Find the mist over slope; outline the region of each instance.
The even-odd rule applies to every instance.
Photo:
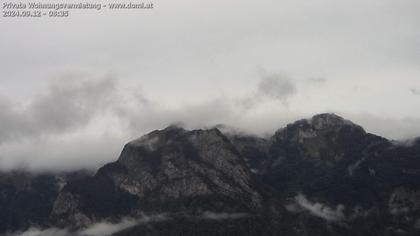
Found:
[[[116,225],[108,230],[116,235],[221,235],[232,234],[255,235],[393,235],[397,233],[405,235],[417,235],[420,231],[420,142],[417,138],[408,143],[397,143],[367,132],[360,126],[337,115],[325,113],[297,121],[277,130],[273,136],[264,138],[233,131],[223,127],[195,130],[187,130],[176,126],[154,131],[126,144],[117,160],[103,166],[94,174],[30,174],[22,172],[4,173],[0,182],[2,186],[0,202],[1,217],[0,231],[5,232],[29,231],[46,232],[53,230],[82,235],[101,225]],[[149,220],[144,220],[146,216],[160,216]],[[132,219],[129,225],[125,219]]]

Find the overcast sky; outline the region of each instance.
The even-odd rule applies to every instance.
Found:
[[[420,0],[356,0],[348,1],[326,0],[225,1],[199,0],[156,0],[154,10],[90,11],[71,12],[71,17],[64,19],[31,19],[1,18],[0,24],[0,168],[28,167],[34,169],[69,169],[83,167],[95,167],[117,158],[124,143],[153,129],[160,129],[172,123],[181,123],[190,128],[209,126],[222,123],[253,133],[262,134],[271,133],[289,122],[323,112],[334,112],[361,125],[368,131],[393,139],[404,139],[420,136]]]

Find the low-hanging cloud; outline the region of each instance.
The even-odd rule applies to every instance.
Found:
[[[237,104],[245,111],[251,110],[266,100],[280,101],[283,105],[287,105],[288,100],[297,93],[297,86],[295,82],[291,78],[286,75],[278,73],[268,73],[261,69],[259,75],[260,76],[259,80],[253,95],[248,96],[238,99],[237,100]]]
[[[69,231],[64,229],[54,228],[44,229],[40,229],[33,227],[31,228],[30,228],[26,231],[18,233],[10,233],[6,235],[9,236],[69,236],[71,235]]]
[[[418,125],[420,122],[420,118],[416,117],[396,118],[392,118],[381,116],[376,115],[369,113],[362,113],[358,114],[354,113],[344,113],[342,115],[364,127],[366,131],[374,134],[386,137],[386,138],[401,141],[405,141],[413,139],[420,136],[420,126]]]
[[[263,74],[261,79],[258,85],[258,90],[257,95],[279,100],[282,101],[286,101],[290,96],[294,95],[297,91],[296,85],[292,81],[291,79],[284,75],[278,74]]]
[[[160,101],[152,98],[140,88],[128,84],[120,83],[117,79],[110,77],[85,78],[65,77],[52,82],[43,93],[36,95],[26,102],[18,102],[0,98],[0,107],[3,111],[0,115],[0,169],[23,168],[37,170],[71,170],[85,167],[95,169],[108,162],[116,159],[123,145],[130,140],[155,129],[161,129],[174,123],[182,123],[187,128],[191,129],[212,126],[218,124],[232,125],[236,128],[248,127],[249,131],[255,131],[263,127],[249,125],[243,108],[236,105],[237,98],[230,96],[220,96],[205,100],[180,103],[179,106],[168,106]],[[296,87],[287,77],[272,74],[262,76],[256,85],[254,91],[254,96],[250,96],[254,104],[247,111],[258,109],[260,105],[270,101],[284,101],[296,91]],[[276,123],[266,122],[274,127]]]
[[[23,102],[19,102],[6,97],[0,97],[0,170],[7,170],[17,168],[26,168],[32,170],[72,170],[82,168],[90,168],[95,169],[110,161],[116,160],[121,149],[125,143],[155,129],[162,129],[174,123],[182,123],[185,128],[192,129],[224,124],[242,131],[259,135],[269,135],[279,128],[297,119],[314,115],[311,111],[300,111],[293,106],[294,99],[310,89],[323,89],[317,85],[325,83],[323,79],[315,82],[292,79],[286,75],[271,73],[260,73],[259,79],[249,91],[249,96],[222,95],[203,100],[178,102],[170,105],[150,95],[150,92],[132,84],[122,83],[113,77],[64,77],[52,82],[45,91]],[[345,114],[332,110],[320,110],[316,112],[334,112],[363,125],[368,131],[400,138],[420,134],[416,120],[400,122],[389,120],[378,121],[378,117],[363,115]]]
[[[162,214],[146,215],[142,215],[138,218],[129,218],[131,217],[124,218],[117,222],[102,221],[93,224],[85,228],[74,231],[64,228],[54,228],[56,227],[41,229],[43,228],[32,227],[25,231],[21,232],[8,233],[7,236],[97,236],[110,235],[137,225],[145,225],[151,223],[163,221],[171,221],[177,215],[172,215],[169,213],[160,213]],[[185,215],[181,216],[190,219],[218,220],[237,219],[251,217],[251,215],[247,213],[237,213],[215,212],[205,212],[200,215]]]
[[[315,202],[315,203],[309,201],[304,195],[300,194],[299,195],[295,197],[295,200],[298,205],[313,215],[321,218],[327,221],[332,222],[339,222],[345,220],[344,207],[343,205],[338,205],[335,209],[328,206],[324,204]]]
[[[114,224],[107,222],[101,222],[94,224],[88,228],[79,232],[78,234],[82,236],[96,236],[107,235],[111,235],[115,233],[124,229],[126,229],[135,225],[138,224],[139,220],[132,219],[126,218],[128,219],[123,219],[121,222]]]
[[[137,220],[129,218],[126,218],[117,223],[106,222],[106,221],[97,223],[92,225],[88,228],[77,231],[72,231],[67,229],[53,228],[42,229],[34,227],[32,227],[27,230],[23,232],[9,233],[8,236],[96,236],[111,235],[117,232],[128,228],[137,224],[142,220]]]
[[[0,143],[11,140],[15,140],[51,134],[58,134],[83,127],[89,123],[97,114],[105,109],[113,100],[114,91],[116,87],[115,79],[109,78],[93,79],[61,78],[52,82],[46,92],[35,97],[26,104],[13,102],[4,98],[0,100],[0,108],[2,112],[0,114]]]
[[[113,107],[117,106],[120,100],[118,80],[107,76],[95,78],[87,77],[63,77],[51,82],[44,92],[34,96],[29,101],[19,102],[4,98],[0,99],[0,149],[0,169],[23,168],[45,170],[68,170],[86,167],[91,168],[96,168],[101,164],[115,158],[123,142],[117,128],[113,130],[106,127],[118,126],[119,121],[114,120],[108,115]]]
[[[118,154],[124,143],[154,129],[160,129],[179,121],[184,123],[189,127],[201,127],[207,125],[228,122],[238,115],[231,104],[225,99],[216,99],[198,103],[188,104],[175,108],[167,107],[146,97],[141,89],[128,87],[111,77],[100,77],[98,78],[62,78],[51,83],[44,93],[35,96],[27,102],[21,102],[11,101],[6,98],[0,99],[0,153],[0,169],[24,168],[38,170],[69,170],[81,168],[97,168],[105,163],[116,159]]]
[[[415,88],[411,88],[410,91],[413,95],[415,95],[420,96],[420,90],[419,90]]]
[[[285,206],[286,210],[290,212],[300,212],[305,211],[314,216],[321,218],[330,223],[345,224],[348,222],[365,217],[367,217],[371,213],[372,209],[365,209],[359,206],[355,206],[351,208],[345,207],[344,205],[340,204],[334,207],[324,203],[310,201],[304,194],[299,194],[294,198],[294,202]]]

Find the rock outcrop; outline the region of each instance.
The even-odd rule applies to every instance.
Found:
[[[102,167],[93,175],[45,175],[37,176],[19,173],[0,174],[0,232],[27,228],[32,225],[65,228],[77,235],[78,230],[99,222],[117,222],[126,217],[136,219],[151,215],[164,215],[157,221],[139,221],[133,226],[115,234],[120,236],[129,235],[342,235],[420,235],[420,139],[399,143],[368,133],[360,126],[333,114],[321,114],[308,119],[299,120],[275,132],[273,136],[264,138],[233,132],[221,133],[219,129],[195,130],[190,131],[174,126],[152,132],[125,145],[118,160]]]
[[[264,207],[265,193],[255,177],[230,141],[218,129],[189,131],[176,127],[170,127],[160,131],[155,131],[138,139],[126,144],[118,160],[99,169],[95,176],[76,182],[71,183],[64,187],[54,204],[52,212],[53,217],[62,226],[70,224],[78,227],[89,224],[93,221],[127,215],[134,216],[146,213],[160,213],[185,212],[189,214],[200,214],[206,211],[233,213],[237,212],[260,213]]]

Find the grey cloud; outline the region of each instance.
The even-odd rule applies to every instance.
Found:
[[[284,75],[278,74],[263,74],[259,83],[258,88],[257,95],[279,100],[285,102],[290,96],[294,95],[297,91],[296,85],[291,79]]]
[[[345,206],[340,204],[334,207],[328,205],[328,204],[317,202],[311,202],[304,194],[298,194],[294,199],[294,203],[289,204],[284,207],[290,212],[300,212],[305,211],[312,215],[324,219],[325,221],[344,225],[346,221],[351,221],[362,217],[367,217],[372,211],[372,209],[365,209],[359,206],[356,206],[352,208],[345,208]]]
[[[81,168],[97,168],[107,162],[115,160],[125,143],[155,129],[160,129],[177,122],[189,129],[206,127],[223,124],[242,131],[259,135],[270,135],[277,129],[294,120],[314,115],[310,111],[306,113],[292,110],[286,106],[273,106],[272,102],[281,101],[282,104],[297,93],[297,85],[289,77],[276,74],[261,75],[259,82],[249,92],[250,96],[240,99],[234,96],[219,96],[205,100],[177,103],[173,106],[147,95],[145,91],[129,84],[121,83],[111,78],[86,79],[70,78],[53,82],[43,94],[37,95],[26,104],[19,103],[4,98],[0,98],[0,169],[23,167],[35,170],[69,170]],[[399,120],[382,118],[365,114],[357,115],[351,113],[345,114],[335,111],[326,112],[334,112],[363,126],[367,131],[397,139],[419,136],[418,119],[407,119]]]
[[[246,97],[245,97],[234,100],[236,106],[240,108],[245,112],[250,110],[256,107],[261,100],[259,96],[248,96]]]
[[[60,79],[60,81],[56,81],[51,85],[48,93],[37,98],[30,106],[28,115],[32,116],[33,120],[31,121],[38,130],[49,130],[55,132],[71,129],[80,126],[84,125],[89,122],[92,117],[99,111],[105,107],[111,102],[112,96],[110,96],[115,88],[115,81],[110,78],[105,78],[99,80],[91,79],[79,81],[76,79]]]
[[[347,118],[360,125],[368,132],[383,136],[389,139],[391,139],[403,141],[407,139],[412,139],[420,136],[420,126],[418,125],[420,122],[420,118],[413,117],[397,118],[393,118],[383,117],[375,115],[368,113],[363,113],[359,114],[355,113],[341,113],[342,116]]]
[[[71,235],[69,231],[64,229],[53,228],[45,229],[40,229],[33,227],[26,231],[18,233],[10,233],[6,235],[11,236],[69,236]]]
[[[155,129],[161,129],[176,122],[184,124],[185,128],[191,129],[212,126],[222,123],[241,129],[247,127],[246,132],[260,131],[264,125],[266,131],[277,124],[279,119],[260,126],[249,125],[247,116],[242,108],[236,106],[234,97],[218,97],[202,101],[184,103],[176,107],[170,107],[158,100],[149,98],[143,90],[131,85],[123,84],[112,78],[82,79],[78,78],[66,78],[53,82],[42,95],[37,95],[26,105],[4,99],[0,99],[0,107],[4,109],[0,116],[1,139],[0,146],[0,168],[5,170],[19,167],[34,170],[71,170],[81,168],[97,168],[105,163],[117,159],[120,150],[125,143]],[[269,89],[270,100],[285,99],[280,93],[290,86],[280,78],[269,76],[260,79],[268,79],[270,83],[274,83],[281,92]],[[253,105],[252,109],[258,108],[264,101],[257,98],[259,102]],[[263,84],[261,91],[268,90]],[[254,91],[259,91],[257,86]]]
[[[108,77],[91,78],[69,77],[61,77],[51,83],[44,92],[34,96],[29,102],[10,101],[5,98],[0,99],[0,161],[0,169],[5,170],[16,168],[26,168],[32,170],[70,170],[82,168],[96,168],[105,163],[116,159],[119,152],[127,137],[119,133],[123,132],[117,127],[120,121],[105,122],[108,113],[121,102],[118,93],[118,84],[115,79]]]
[[[106,221],[98,222],[91,225],[86,228],[76,231],[72,231],[68,229],[52,228],[41,229],[41,228],[32,227],[27,230],[23,232],[18,232],[10,233],[6,236],[94,236],[111,235],[115,233],[133,226],[168,220],[172,220],[169,214],[163,213],[162,214],[148,215],[143,215],[139,218],[136,219],[132,218],[124,218],[118,222],[113,223]],[[186,215],[190,218],[195,218],[215,220],[236,219],[241,218],[250,217],[250,215],[245,213],[235,213],[213,212],[205,212],[201,215]]]
[[[3,143],[0,147],[0,170],[8,170],[18,168],[27,169],[33,171],[66,171],[86,168],[89,169],[96,169],[109,162],[116,160],[123,146],[129,139],[128,137],[113,133],[107,133],[103,131],[98,131],[98,134],[92,135],[85,132],[78,134],[65,134],[69,137],[59,137],[57,136],[40,139],[28,139],[24,141]]]
[[[306,210],[313,215],[321,218],[331,222],[339,222],[344,220],[345,219],[344,210],[344,206],[342,205],[338,205],[335,209],[321,203],[314,203],[309,201],[304,195],[301,194],[295,197],[295,199],[296,203],[301,207]]]
[[[148,222],[160,220],[162,218],[152,217],[144,217],[140,219],[125,218],[120,221],[121,222],[113,223],[105,221],[96,223],[88,227],[88,228],[77,231],[72,231],[67,229],[53,228],[42,229],[33,227],[23,232],[9,233],[8,236],[93,236],[112,235],[112,234],[130,227],[140,223],[148,223]]]
[[[199,102],[175,108],[169,108],[146,97],[141,89],[129,87],[125,87],[114,79],[110,78],[86,79],[72,78],[68,80],[58,80],[62,83],[53,82],[44,93],[36,96],[26,105],[10,101],[5,98],[0,100],[0,107],[2,111],[0,115],[0,169],[26,168],[32,170],[71,170],[81,168],[97,168],[106,163],[116,159],[125,142],[144,134],[154,129],[161,129],[177,121],[185,123],[188,128],[202,127],[208,124],[224,123],[233,120],[236,114],[231,104],[223,99],[216,99],[205,102]]]
[[[130,219],[123,219],[121,222],[114,224],[107,222],[101,222],[94,224],[88,228],[79,232],[80,235],[85,236],[93,236],[110,235],[114,234],[114,233],[138,224],[138,220]]]
[[[191,104],[185,104],[184,106],[176,108],[166,108],[157,103],[153,105],[140,107],[133,104],[118,106],[119,113],[117,114],[128,126],[128,131],[136,133],[132,135],[139,135],[140,132],[147,130],[160,129],[166,126],[174,124],[182,125],[187,128],[195,128],[213,124],[217,124],[221,122],[226,122],[232,119],[237,115],[233,106],[228,101],[221,99],[215,99],[213,100],[199,102]]]
[[[0,93],[20,96],[33,93],[37,86],[52,75],[67,71],[80,71],[90,73],[104,70],[123,75],[124,82],[139,80],[154,97],[150,98],[140,90],[120,91],[114,80],[72,82],[73,78],[59,78],[45,94],[34,97],[28,104],[0,98],[0,163],[31,162],[30,166],[60,165],[71,166],[71,156],[80,156],[76,162],[93,163],[116,157],[121,144],[146,132],[180,121],[191,127],[223,123],[254,132],[270,132],[296,119],[335,109],[348,112],[350,118],[372,132],[396,139],[420,135],[419,112],[405,107],[419,107],[411,95],[418,93],[419,27],[418,0],[397,1],[393,0],[358,0],[344,3],[336,0],[321,0],[316,3],[305,0],[262,1],[265,7],[256,8],[254,0],[226,3],[217,16],[207,9],[221,7],[218,1],[187,1],[179,2],[162,0],[159,8],[151,14],[121,14],[117,17],[99,17],[88,14],[74,15],[66,27],[59,27],[53,22],[6,22],[0,25],[0,31],[9,32],[0,45]],[[261,74],[261,81],[255,86],[252,77],[256,64],[274,71],[298,73],[297,78],[319,75],[329,78],[327,83],[321,78],[296,79],[279,74]],[[409,93],[405,86],[401,95],[389,96],[390,91],[381,88],[395,78],[400,78],[416,88]],[[186,91],[192,94],[188,103],[179,102],[170,107],[156,97],[176,101],[178,97],[184,97]],[[353,93],[348,91],[360,77],[369,82]],[[367,110],[378,117],[356,115]],[[209,19],[204,25],[196,19],[204,16]],[[325,90],[306,90],[325,84]],[[84,134],[85,130],[97,134],[93,137]],[[390,108],[387,103],[391,100],[398,104]],[[221,91],[233,97],[218,96]],[[357,93],[367,92],[363,100]],[[205,95],[197,92],[205,87]],[[398,119],[405,115],[414,118]],[[102,122],[110,117],[113,122]],[[207,101],[198,101],[207,95]],[[138,25],[138,21],[151,23]],[[74,36],[74,29],[81,33]],[[109,27],[97,27],[106,23]],[[34,156],[45,156],[42,160]],[[270,102],[279,101],[281,105]],[[143,47],[132,45],[148,45]]]
[[[24,31],[14,23],[0,24],[1,31],[11,32],[0,45],[3,56],[0,63],[2,74],[10,87],[19,88],[24,80],[26,90],[30,90],[32,84],[61,68],[86,68],[93,71],[110,68],[118,73],[125,73],[132,78],[144,77],[149,78],[149,84],[157,84],[162,82],[154,79],[170,75],[174,82],[170,82],[175,88],[189,86],[188,82],[203,75],[214,75],[219,81],[236,80],[242,83],[242,77],[247,75],[245,68],[250,68],[258,64],[265,66],[280,66],[284,69],[310,75],[326,73],[328,78],[340,75],[359,75],[369,70],[379,74],[391,67],[417,68],[419,57],[418,49],[419,17],[416,10],[420,3],[416,0],[408,0],[403,3],[392,0],[351,1],[351,4],[329,0],[321,0],[316,3],[300,0],[262,1],[263,7],[256,9],[253,1],[245,0],[240,5],[232,3],[225,4],[218,15],[211,14],[208,9],[220,7],[218,2],[207,0],[198,3],[190,1],[179,3],[166,0],[162,0],[159,9],[153,14],[139,14],[135,16],[127,15],[100,18],[89,15],[77,15],[68,24],[71,29],[77,29],[80,34],[75,35],[66,28],[57,27],[53,22],[46,22],[40,26],[32,22],[23,25]],[[197,19],[203,16],[209,19],[203,26]],[[137,21],[146,21],[150,24],[138,25]],[[109,23],[107,28],[97,27],[104,23]],[[149,46],[145,47],[132,47],[139,44]],[[231,75],[238,74],[242,75],[235,78]],[[126,29],[137,27],[136,31]],[[18,40],[24,37],[29,40]],[[240,21],[242,27],[237,27]],[[236,17],[232,18],[232,11]]]
[[[2,111],[0,115],[0,143],[5,141],[51,134],[58,134],[79,128],[88,124],[99,112],[104,110],[112,101],[113,92],[116,85],[115,81],[111,78],[93,79],[89,78],[83,79],[82,78],[59,78],[50,84],[50,86],[46,92],[35,97],[28,104],[12,102],[3,98],[0,101],[0,108]]]
[[[417,95],[420,96],[420,90],[419,90],[415,88],[411,88],[410,91],[413,95]]]
[[[295,82],[287,76],[279,73],[268,73],[264,70],[260,68],[259,73],[260,78],[257,85],[253,95],[246,96],[235,100],[237,105],[245,111],[250,110],[254,108],[265,100],[273,100],[280,101],[286,105],[289,98],[297,93],[297,87]]]

